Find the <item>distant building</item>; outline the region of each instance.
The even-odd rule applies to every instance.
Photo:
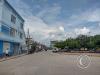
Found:
[[[24,48],[23,47],[25,44],[25,40],[24,25],[24,20],[16,11],[6,0],[0,0],[0,55],[3,55],[4,54],[6,49],[9,49],[9,54],[14,55],[18,54],[22,51],[20,50]]]
[[[54,46],[57,41],[51,41],[50,43],[50,47],[53,48],[54,48]]]

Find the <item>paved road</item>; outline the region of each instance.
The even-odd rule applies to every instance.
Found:
[[[88,68],[84,69],[79,68],[77,65],[77,59],[78,55],[66,55],[60,54],[62,55],[58,54],[52,53],[50,51],[48,52],[44,52],[36,53],[31,55],[27,55],[16,59],[13,59],[2,62],[0,62],[0,75],[100,75],[100,57],[89,57],[91,58],[91,62],[92,62]]]

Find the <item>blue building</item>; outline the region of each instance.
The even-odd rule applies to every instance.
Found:
[[[24,20],[16,11],[6,0],[0,0],[0,56],[2,56],[5,52],[6,49],[9,49],[9,54],[11,55],[15,55],[20,53],[21,51],[21,50],[25,44],[25,40],[24,25]]]

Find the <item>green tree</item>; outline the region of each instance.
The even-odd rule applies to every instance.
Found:
[[[85,48],[92,49],[96,48],[100,48],[100,35],[90,36],[82,35],[80,35],[76,38],[69,38],[64,41],[57,42],[55,43],[55,47],[63,49],[63,48],[68,47],[69,49],[73,49],[78,48],[76,49]]]

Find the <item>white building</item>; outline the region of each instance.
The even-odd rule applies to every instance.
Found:
[[[14,54],[18,54],[25,44],[25,40],[24,25],[24,20],[16,11],[6,0],[0,0],[0,55],[3,55],[4,54],[6,49],[9,49],[9,54],[13,55]]]

